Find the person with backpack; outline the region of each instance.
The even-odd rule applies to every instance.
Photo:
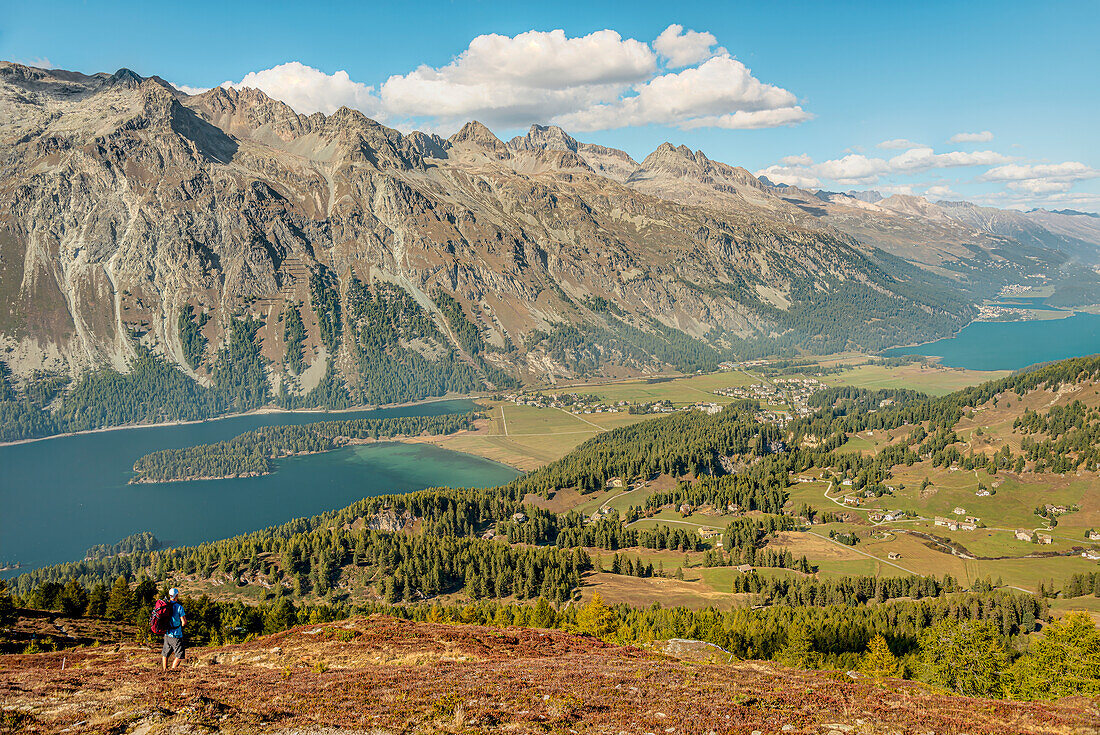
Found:
[[[186,624],[185,610],[179,600],[179,591],[176,587],[169,590],[169,600],[158,600],[154,606],[151,621],[151,631],[155,634],[163,634],[162,669],[167,671],[168,665],[168,659],[171,654],[174,658],[171,668],[176,669],[180,662],[185,659],[186,652],[183,637],[183,629]]]

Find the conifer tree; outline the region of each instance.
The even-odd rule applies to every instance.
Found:
[[[1026,653],[1017,660],[1008,673],[1006,687],[1010,696],[1019,699],[1049,699],[1070,696],[1100,697],[1100,631],[1085,612],[1068,613],[1065,618],[1046,627],[1042,638],[1034,642]]]
[[[59,600],[62,611],[67,615],[73,617],[82,615],[85,611],[88,605],[88,596],[86,591],[83,586],[79,584],[75,578],[70,578],[62,589]]]
[[[876,679],[880,678],[897,677],[901,675],[901,665],[890,649],[886,639],[879,633],[869,641],[867,650],[860,664],[860,670],[865,674]]]
[[[618,623],[618,616],[616,612],[605,604],[601,594],[597,592],[589,603],[579,609],[576,618],[576,626],[579,633],[599,638],[604,638],[614,632]]]
[[[134,603],[126,576],[119,576],[111,587],[105,607],[105,616],[115,620],[129,620],[134,612]]]
[[[800,668],[815,668],[817,656],[813,649],[813,640],[805,627],[798,625],[789,629],[786,645],[778,655],[777,660],[785,665]]]
[[[0,579],[0,625],[5,626],[11,623],[15,619],[14,604],[11,595],[9,594],[6,580]]]
[[[929,628],[922,637],[920,648],[925,679],[931,683],[968,696],[998,696],[1002,689],[1001,680],[1008,663],[1008,650],[998,628],[991,621],[975,619],[980,615],[972,614],[973,619],[961,623],[947,618]]]

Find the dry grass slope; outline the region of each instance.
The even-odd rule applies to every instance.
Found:
[[[412,623],[384,617],[370,617],[319,626],[305,626],[240,645],[194,650],[195,663],[168,675],[155,669],[156,652],[131,644],[71,650],[63,653],[7,656],[0,660],[0,687],[4,732],[55,733],[203,732],[208,733],[456,733],[461,732],[686,733],[720,732],[883,733],[1096,733],[1099,713],[1095,702],[1021,703],[969,699],[934,693],[915,683],[890,680],[881,685],[837,672],[805,672],[757,662],[711,663],[678,659],[653,651],[618,647],[561,632]]]

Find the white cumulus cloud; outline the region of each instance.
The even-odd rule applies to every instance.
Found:
[[[405,74],[395,74],[376,86],[352,80],[344,70],[329,74],[297,61],[248,74],[242,79],[222,86],[258,88],[302,113],[331,112],[345,105],[402,128],[420,127],[450,133],[472,118],[503,129],[550,122],[578,131],[656,124],[688,128],[710,127],[746,129],[792,125],[811,118],[790,91],[761,81],[717,43],[713,34],[688,30],[674,23],[650,45],[607,29],[572,38],[562,30],[529,31],[513,36],[490,34],[477,36],[450,63],[437,67],[423,65]]]
[[[301,114],[310,114],[316,112],[331,114],[343,106],[355,108],[369,115],[378,115],[381,111],[373,87],[351,80],[347,72],[341,70],[330,75],[294,60],[266,70],[248,73],[240,82],[225,82],[222,86],[238,88],[246,87],[259,89],[269,96],[284,102]]]
[[[889,165],[884,159],[869,157],[859,154],[850,154],[841,158],[825,161],[812,167],[814,174],[822,178],[834,181],[840,184],[851,185],[876,182],[879,176],[889,170]]]
[[[686,129],[705,127],[744,129],[790,125],[810,119],[811,115],[798,106],[796,96],[785,89],[761,82],[739,61],[725,55],[712,58],[698,66],[678,72],[664,74],[634,88],[635,94],[607,103],[600,103],[580,111],[557,116],[554,121],[570,129],[593,130],[652,124],[670,125]]]
[[[171,83],[173,87],[182,92],[189,95],[196,95],[208,91],[209,88],[197,87],[175,83]]]
[[[1010,158],[993,151],[964,152],[958,151],[939,153],[928,147],[922,146],[909,149],[891,158],[882,158],[853,153],[838,158],[815,163],[807,156],[789,156],[781,158],[779,164],[760,170],[772,180],[806,187],[809,181],[827,182],[844,186],[875,184],[885,177],[897,175],[908,175],[935,169],[975,166],[988,166],[1009,162]]]
[[[994,167],[985,172],[978,179],[989,182],[1005,182],[1008,189],[1033,195],[1048,194],[1058,192],[1067,192],[1076,182],[1100,178],[1100,171],[1080,162],[1069,161],[1056,164],[1011,164]]]
[[[938,199],[959,198],[959,195],[954,192],[948,184],[935,184],[924,191],[924,197],[931,199]]]
[[[616,31],[604,30],[571,39],[561,29],[548,32],[531,31],[510,37],[494,34],[479,36],[451,64],[438,68],[423,66],[407,74],[392,76],[379,88],[383,106],[392,116],[408,118],[432,118],[438,123],[456,126],[470,119],[478,119],[490,125],[514,127],[547,120],[555,115],[572,112],[614,99],[631,84],[646,80],[656,71],[656,56],[649,46],[637,40],[622,38]]]
[[[717,38],[709,32],[685,31],[681,24],[671,24],[652,42],[653,49],[665,59],[668,68],[676,69],[696,64],[718,55],[727,53],[725,49],[720,47],[716,48]]]
[[[918,143],[902,138],[897,138],[895,139],[886,140],[877,144],[877,147],[884,149],[906,149],[919,147],[923,147],[922,144]]]
[[[954,144],[960,143],[987,142],[992,140],[994,136],[990,131],[984,131],[975,133],[960,132],[950,137],[947,142]]]
[[[758,178],[765,177],[774,183],[788,185],[806,189],[815,189],[821,187],[821,181],[806,169],[792,166],[773,165],[754,173]]]
[[[1100,171],[1080,162],[1069,161],[1057,164],[1013,164],[998,166],[989,170],[980,177],[982,181],[1007,181],[1046,178],[1054,180],[1077,181],[1100,177]]]
[[[1013,159],[993,151],[984,151],[970,152],[956,151],[938,154],[928,147],[909,149],[889,160],[891,170],[898,171],[924,171],[936,168],[943,168],[991,165],[1008,162]]]

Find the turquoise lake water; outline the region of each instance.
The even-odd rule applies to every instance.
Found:
[[[148,452],[224,440],[260,426],[308,423],[321,420],[436,415],[468,411],[477,407],[470,401],[457,400],[362,412],[270,414],[238,417],[182,426],[146,427],[64,437],[0,448],[0,561],[22,563],[22,569],[2,575],[8,577],[36,567],[82,558],[86,550],[97,543],[113,543],[135,532],[150,531],[165,545],[188,545],[226,537],[345,506],[364,497],[413,491],[433,486],[490,487],[511,481],[519,472],[502,464],[424,444],[383,443],[346,447],[330,452],[281,460],[275,473],[253,478],[129,485],[134,460]]]
[[[942,365],[979,370],[1015,370],[1039,363],[1100,353],[1100,315],[1077,313],[1062,319],[1009,322],[974,322],[963,329],[954,337],[916,346],[895,348],[884,352],[888,357],[914,354],[940,357]],[[1042,304],[1029,304],[1029,308],[1051,309]]]

